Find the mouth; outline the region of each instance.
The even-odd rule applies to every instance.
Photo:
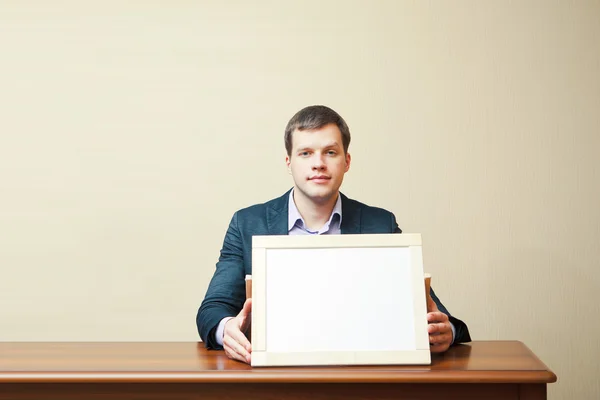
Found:
[[[310,181],[317,183],[323,183],[327,182],[331,179],[329,176],[319,175],[320,176],[316,176],[309,178],[309,182]]]

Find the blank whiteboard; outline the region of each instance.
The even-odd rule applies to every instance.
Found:
[[[252,366],[386,364],[430,364],[430,356],[426,316],[426,307],[420,234],[378,234],[372,235],[266,236],[253,236],[252,296],[253,300],[252,325]]]

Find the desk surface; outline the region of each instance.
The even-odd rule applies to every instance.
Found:
[[[409,383],[427,382],[433,383],[551,383],[556,381],[556,377],[523,343],[516,341],[481,341],[453,347],[444,355],[432,355],[432,364],[428,366],[371,366],[279,367],[256,368],[228,359],[222,351],[206,350],[203,343],[159,342],[78,342],[72,343],[0,342],[0,383],[91,382],[169,382],[178,383],[195,382],[214,383],[239,382],[266,383],[270,382],[287,383],[315,382],[328,383]]]

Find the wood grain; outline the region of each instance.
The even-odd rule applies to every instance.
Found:
[[[540,400],[546,398],[546,384],[556,381],[556,376],[521,342],[479,342],[453,347],[446,354],[434,356],[430,366],[350,366],[275,368],[256,368],[228,359],[222,351],[209,351],[200,343],[79,343],[0,343],[0,400],[65,399],[169,399],[180,400],[203,399],[329,399],[436,399],[440,398]]]
[[[0,383],[93,382],[161,382],[184,383],[188,382],[221,383],[225,382],[262,383],[280,382],[285,383],[455,383],[549,383],[556,381],[556,377],[524,344],[514,341],[488,341],[456,346],[443,355],[434,355],[430,366],[361,366],[270,368],[256,368],[228,359],[222,351],[205,350],[203,343],[31,343],[0,343]]]

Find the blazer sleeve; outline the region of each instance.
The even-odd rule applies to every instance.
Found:
[[[198,311],[196,319],[197,328],[201,338],[205,343],[207,348],[218,349],[223,349],[216,341],[215,332],[219,323],[223,318],[237,315],[242,308],[245,301],[245,288],[242,239],[238,223],[238,213],[235,213],[230,223],[224,240],[219,259],[216,265],[216,270],[211,280],[204,299]]]
[[[455,329],[455,335],[453,345],[466,342],[470,342],[471,340],[467,325],[462,321],[452,316],[447,309],[442,303],[437,296],[432,288],[430,288],[431,297],[434,301],[440,311],[448,315],[450,321],[453,325]]]

